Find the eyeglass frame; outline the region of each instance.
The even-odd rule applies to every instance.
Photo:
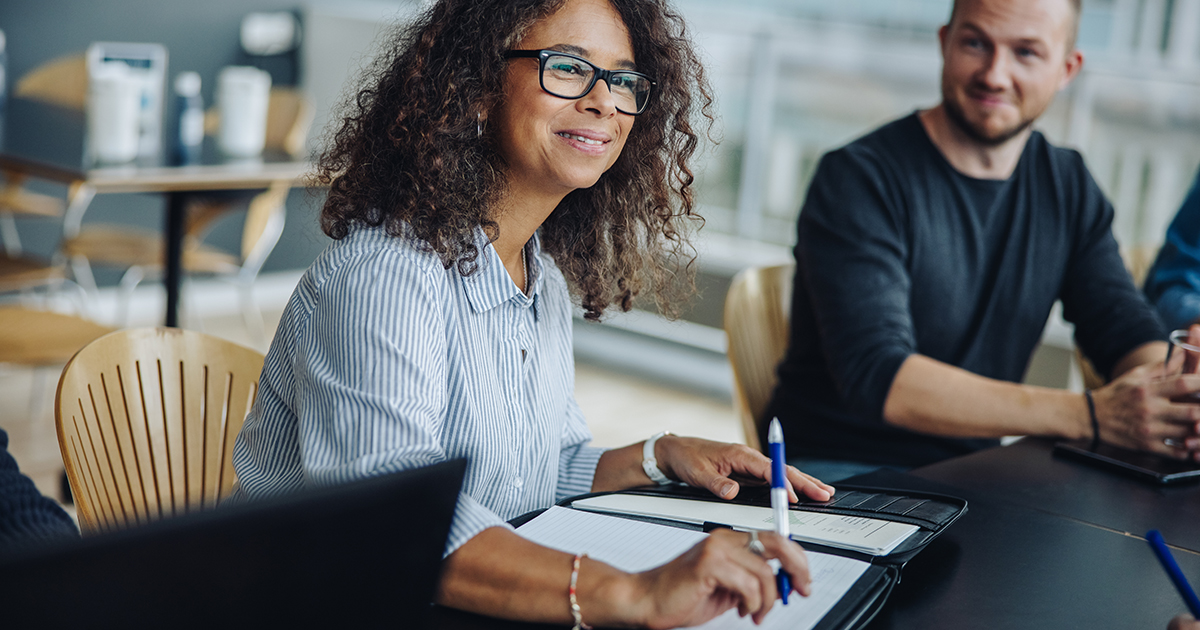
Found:
[[[617,111],[629,115],[636,116],[645,112],[650,102],[650,96],[657,84],[649,75],[631,70],[611,70],[605,69],[580,56],[573,54],[551,49],[543,49],[531,50],[515,49],[506,51],[503,56],[505,59],[524,58],[533,58],[539,60],[539,84],[543,91],[553,96],[567,100],[577,100],[585,97],[593,90],[596,82],[603,79],[611,94],[612,86],[608,79],[616,74],[632,74],[647,80],[651,85],[644,104],[638,112],[628,112],[616,106]],[[569,97],[552,92],[546,88],[544,80],[544,72],[546,61],[551,56],[562,56],[578,60],[590,66],[594,71],[591,81],[583,92],[579,96]]]

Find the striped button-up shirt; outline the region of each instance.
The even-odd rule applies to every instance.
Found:
[[[303,277],[287,305],[264,366],[257,401],[236,441],[233,459],[243,498],[261,497],[311,486],[328,485],[462,457],[469,461],[445,553],[450,553],[482,530],[571,495],[589,491],[602,449],[586,446],[592,438],[575,400],[570,299],[564,278],[549,256],[542,254],[537,235],[527,245],[529,296],[519,292],[482,230],[477,230],[479,270],[468,277],[443,267],[437,255],[378,229],[358,229],[323,252]]]

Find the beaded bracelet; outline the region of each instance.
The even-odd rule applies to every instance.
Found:
[[[574,621],[574,625],[573,630],[592,630],[591,626],[588,625],[583,622],[580,608],[577,601],[576,588],[581,561],[588,554],[577,554],[574,558],[569,590],[569,600],[571,611]]]

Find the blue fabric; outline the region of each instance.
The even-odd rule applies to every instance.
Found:
[[[42,495],[31,480],[20,472],[17,462],[7,451],[8,435],[0,429],[0,550],[37,544],[61,538],[78,537],[78,531],[72,519],[52,500]]]
[[[1185,328],[1200,318],[1200,172],[1168,229],[1165,241],[1145,281],[1144,290],[1147,296],[1155,306],[1168,329]]]
[[[467,277],[443,266],[437,255],[404,238],[393,238],[380,229],[359,229],[329,247],[306,272],[289,302],[265,362],[258,399],[234,445],[234,464],[241,487],[236,499],[267,496],[304,487],[330,485],[461,457],[469,462],[445,554],[450,553],[479,532],[531,510],[548,507],[561,498],[589,491],[602,449],[587,446],[592,437],[573,396],[572,313],[566,282],[549,256],[542,254],[537,236],[527,244],[529,297],[518,290],[483,232],[478,230],[479,269]]]

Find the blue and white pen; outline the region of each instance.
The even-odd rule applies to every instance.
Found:
[[[768,438],[771,461],[771,490],[770,494],[776,533],[786,540],[790,538],[788,483],[786,477],[786,462],[784,440],[781,426],[777,418],[773,418],[769,425]],[[784,606],[788,603],[788,596],[791,589],[790,575],[780,566],[776,576],[778,589]]]

